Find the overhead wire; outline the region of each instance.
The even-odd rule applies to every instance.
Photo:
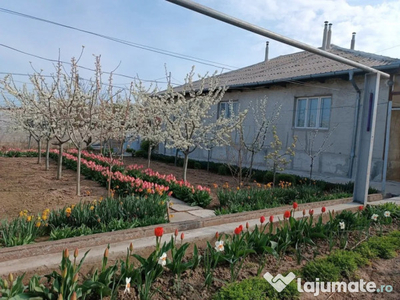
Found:
[[[157,53],[177,58],[195,62],[206,65],[215,67],[221,69],[229,69],[227,70],[237,69],[237,67],[204,59],[199,58],[175,52],[154,47],[136,43],[121,39],[105,35],[91,31],[78,28],[73,26],[67,25],[49,20],[30,15],[7,9],[0,7],[0,12],[6,13],[47,23],[70,29],[82,32],[99,37],[123,44],[133,47]]]

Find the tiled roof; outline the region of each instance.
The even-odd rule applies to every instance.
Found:
[[[346,72],[350,70],[357,70],[356,68],[306,51],[303,51],[291,54],[284,55],[243,68],[225,73],[218,76],[221,85],[225,85],[231,88],[236,87],[264,85],[276,82],[284,82],[290,80],[295,80],[304,79],[308,77],[325,77]],[[400,59],[392,58],[364,52],[356,50],[345,49],[331,44],[331,48],[328,51],[339,56],[358,62],[370,67],[375,67],[378,69],[384,69],[391,66],[400,68]]]

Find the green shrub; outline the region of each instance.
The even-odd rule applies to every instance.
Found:
[[[229,168],[225,165],[221,164],[223,165],[218,166],[218,172],[217,170],[218,175],[228,175],[229,173]]]
[[[299,296],[299,292],[297,291],[296,280],[292,281],[280,294],[263,278],[257,277],[252,278],[246,279],[240,282],[235,282],[227,285],[220,289],[218,293],[212,298],[215,300],[254,300],[277,299],[297,299]]]
[[[333,263],[328,261],[325,257],[320,259],[317,259],[306,264],[302,269],[302,278],[306,281],[315,281],[318,277],[320,281],[329,282],[334,282],[338,281],[341,277],[341,272],[340,268]]]
[[[285,182],[289,182],[293,184],[297,183],[296,182],[295,176],[290,174],[277,174],[276,179],[276,183],[279,183],[281,181]]]
[[[261,182],[265,183],[268,183],[273,182],[273,172],[269,171],[268,171],[264,174],[263,181]]]
[[[135,153],[135,156],[138,157],[148,158],[147,157],[148,153],[147,150],[145,150],[140,149],[139,151],[138,149]]]
[[[202,164],[199,162],[194,162],[194,166],[193,164],[194,169],[202,169]]]
[[[360,267],[368,264],[369,262],[367,258],[365,258],[359,253],[353,251],[341,250],[337,250],[331,254],[327,257],[327,261],[330,262],[340,269],[342,276],[346,276],[349,279],[354,276],[356,270]]]
[[[393,258],[397,256],[396,250],[400,250],[399,234],[397,230],[396,232],[391,234],[387,236],[373,236],[367,241],[363,243],[356,248],[356,251],[360,253],[364,257],[371,258],[369,259],[379,257],[379,258],[388,259]]]

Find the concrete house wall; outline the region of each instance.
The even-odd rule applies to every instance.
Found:
[[[331,78],[323,82],[311,81],[272,85],[267,88],[236,90],[229,90],[222,101],[238,101],[241,111],[248,108],[248,113],[244,125],[245,138],[250,141],[254,135],[254,119],[249,105],[250,101],[254,101],[267,97],[269,110],[273,110],[277,104],[281,105],[280,117],[276,123],[277,131],[284,148],[291,144],[293,134],[298,137],[295,154],[291,162],[286,168],[286,172],[307,175],[310,169],[310,158],[304,150],[307,146],[306,137],[310,137],[314,130],[295,127],[295,119],[296,99],[300,97],[325,96],[331,96],[331,105],[329,129],[319,129],[314,144],[313,150],[317,151],[328,133],[333,131],[326,144],[330,146],[315,159],[313,169],[313,174],[334,176],[354,179],[354,171],[358,157],[354,157],[354,163],[351,164],[352,146],[359,144],[354,142],[354,135],[356,106],[358,94],[349,80],[338,78]],[[383,79],[380,88],[371,174],[371,180],[380,181],[382,177],[383,157],[387,108],[389,90]],[[228,147],[217,147],[211,150],[211,161],[235,163],[235,151]],[[272,134],[270,134],[266,143],[267,147],[254,157],[254,168],[261,169],[268,169],[267,163],[264,158],[268,151],[269,144],[272,140]],[[197,149],[188,158],[206,161],[209,154],[207,150]],[[355,76],[355,81],[361,92],[361,101],[364,96],[364,75]],[[161,147],[160,152],[169,155],[175,155],[174,149],[165,149]],[[360,130],[365,130],[358,125],[357,141],[360,135]],[[248,165],[249,161],[249,155],[244,162]],[[356,155],[358,149],[354,149]]]

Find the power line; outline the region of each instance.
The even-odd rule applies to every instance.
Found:
[[[195,62],[206,65],[216,67],[222,69],[229,69],[227,70],[237,69],[238,67],[228,65],[208,60],[195,57],[174,52],[141,44],[136,43],[105,35],[82,29],[72,26],[56,22],[41,18],[11,10],[0,7],[0,12],[2,12],[27,18],[59,26],[93,35],[119,43],[127,45],[133,47],[157,53],[177,58]]]
[[[59,63],[65,64],[72,65],[72,63],[55,59],[48,58],[34,54],[15,48],[4,44],[0,43],[0,46],[4,47],[11,50],[18,52],[22,54],[34,57],[43,60],[55,63],[61,62]],[[108,72],[104,71],[102,73],[106,74],[110,74],[112,73],[113,75],[127,78],[136,80],[140,78],[136,77],[133,77],[128,75],[112,72]],[[154,80],[144,79],[139,79],[144,82],[166,83],[168,83],[165,81],[159,81],[158,79]],[[76,66],[80,68],[91,71],[95,71],[95,69],[78,65]],[[173,83],[174,85],[178,85],[179,84]]]

